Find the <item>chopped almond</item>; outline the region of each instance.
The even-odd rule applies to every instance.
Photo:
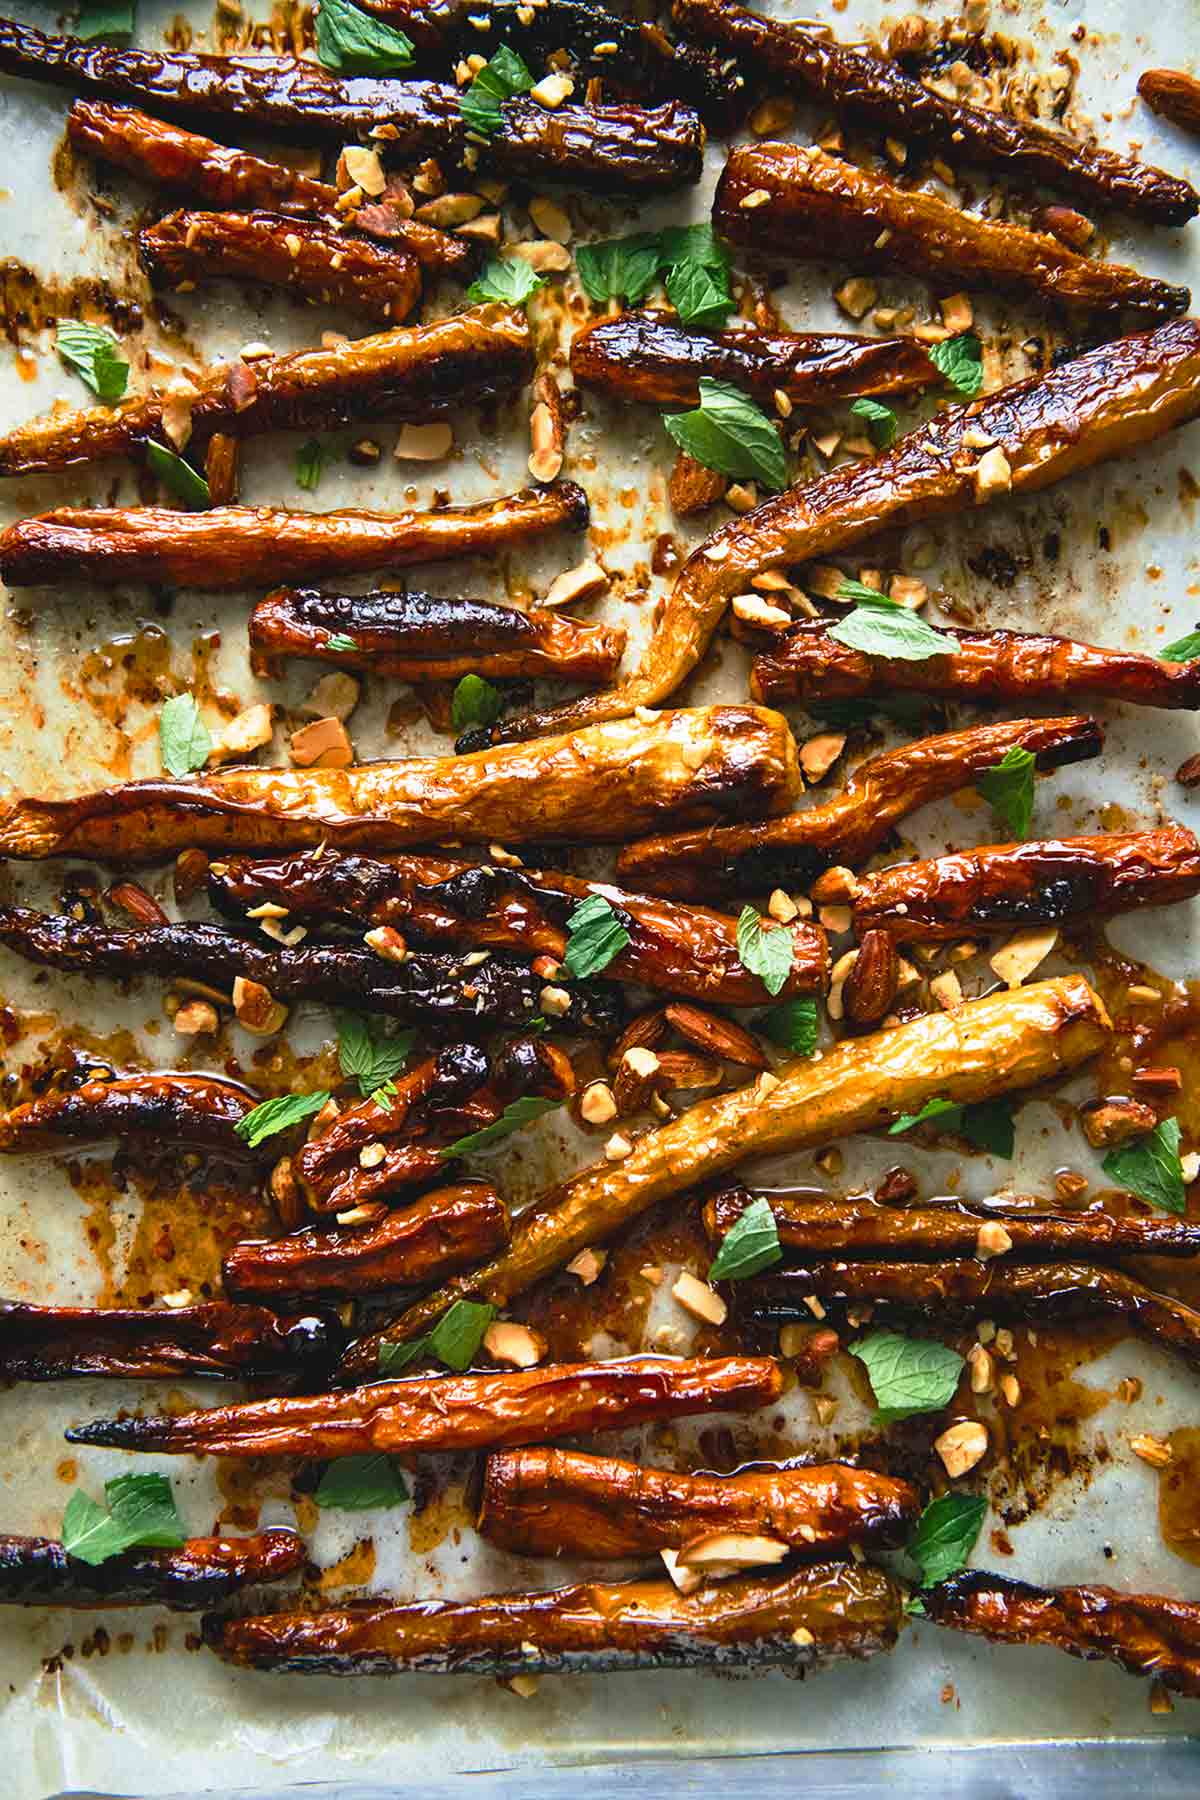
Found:
[[[508,1321],[495,1321],[486,1329],[482,1345],[493,1360],[523,1369],[533,1367],[545,1357],[548,1348],[545,1338],[522,1324]]]
[[[549,984],[541,989],[539,999],[541,1013],[551,1017],[563,1017],[570,1010],[571,998],[570,990]]]
[[[341,160],[351,181],[371,197],[377,197],[383,193],[386,185],[386,177],[379,156],[375,151],[359,146],[347,146],[342,152]]]
[[[232,757],[245,756],[269,743],[272,737],[272,708],[266,703],[256,703],[238,714],[215,734],[208,759],[209,764],[218,763]]]
[[[925,605],[928,599],[928,586],[918,578],[902,575],[896,575],[891,578],[888,589],[888,596],[896,603],[902,605],[911,610],[918,610]]]
[[[580,1115],[588,1124],[599,1125],[606,1124],[616,1117],[618,1108],[611,1087],[603,1081],[594,1081],[585,1088],[579,1102]]]
[[[361,684],[354,676],[339,670],[328,673],[319,680],[299,709],[303,715],[317,719],[330,719],[344,722],[352,713],[360,700]]]
[[[1020,1385],[1018,1379],[1010,1373],[1006,1373],[1000,1376],[997,1385],[1004,1402],[1010,1407],[1014,1407],[1019,1404],[1021,1393]]]
[[[738,203],[741,210],[756,210],[763,205],[769,202],[771,197],[769,191],[760,187],[752,190],[744,195]]]
[[[476,218],[484,209],[484,201],[479,195],[471,193],[441,194],[417,208],[414,215],[418,221],[446,231],[462,225]],[[412,184],[419,188],[419,176]]]
[[[763,1535],[744,1534],[727,1531],[714,1531],[692,1540],[678,1552],[678,1561],[686,1567],[706,1569],[716,1565],[739,1568],[778,1564],[789,1554],[790,1546],[782,1541]]]
[[[537,196],[530,200],[528,209],[531,220],[544,237],[564,245],[570,241],[572,234],[571,221],[564,208],[554,199],[544,196]]]
[[[277,1034],[287,1020],[287,1008],[275,999],[263,984],[238,976],[234,981],[232,993],[234,1012],[240,1024],[252,1034],[265,1037]]]
[[[1059,934],[1056,927],[1042,927],[1017,933],[988,959],[994,972],[1011,989],[1018,988],[1055,947]]]
[[[966,1359],[969,1371],[971,1391],[976,1394],[986,1393],[992,1388],[994,1377],[994,1364],[989,1352],[977,1342],[968,1353]]]
[[[950,1427],[934,1440],[934,1446],[949,1476],[954,1479],[968,1472],[980,1462],[987,1451],[989,1441],[986,1428],[978,1421],[963,1421]]]
[[[517,1673],[508,1678],[507,1685],[510,1692],[523,1699],[528,1700],[536,1696],[539,1686],[538,1678],[533,1675]]]
[[[566,1266],[568,1272],[576,1275],[584,1287],[592,1285],[597,1281],[607,1261],[608,1252],[588,1247],[578,1253]]]
[[[875,283],[867,278],[853,276],[835,291],[834,298],[841,310],[854,320],[861,320],[877,301],[878,291]]]
[[[423,424],[406,424],[401,428],[393,455],[398,460],[425,461],[440,461],[449,455],[454,443],[452,427],[444,420]]]
[[[780,923],[787,924],[793,921],[799,914],[799,909],[795,901],[781,888],[775,888],[768,898],[767,911],[770,916]]]
[[[538,104],[549,110],[555,110],[565,102],[574,92],[574,83],[570,76],[563,74],[551,74],[539,81],[529,92],[529,97]]]
[[[821,780],[843,752],[846,742],[846,733],[822,733],[807,740],[799,749],[799,762],[806,778],[811,784]]]
[[[382,1142],[374,1141],[366,1145],[360,1150],[358,1160],[360,1167],[366,1170],[371,1170],[377,1168],[385,1161],[387,1153],[386,1147]]]
[[[407,960],[408,950],[406,941],[400,932],[391,926],[382,926],[373,928],[364,934],[364,942],[377,955],[383,959],[395,963],[401,963]]]
[[[748,592],[735,595],[732,600],[732,609],[736,618],[753,627],[776,632],[789,629],[793,622],[790,613],[769,603],[758,594]]]
[[[703,1584],[704,1575],[701,1571],[681,1566],[678,1552],[672,1549],[664,1548],[660,1550],[660,1556],[672,1582],[681,1594],[692,1594]]]
[[[739,482],[730,484],[724,496],[725,502],[734,512],[743,515],[752,511],[758,504],[758,495],[756,485],[752,482],[745,483]]]
[[[540,400],[534,407],[530,416],[531,452],[528,459],[528,469],[535,480],[541,483],[553,482],[561,471],[563,460],[563,436],[560,424],[550,406]]]
[[[724,1324],[728,1311],[727,1304],[715,1290],[686,1270],[681,1272],[672,1289],[673,1296],[684,1309],[703,1322],[718,1326]]]
[[[178,1008],[172,1021],[175,1032],[182,1036],[211,1034],[217,1030],[219,1021],[215,1007],[210,1002],[199,999],[193,999]]]
[[[499,246],[502,234],[502,222],[499,213],[492,212],[482,215],[455,228],[455,235],[468,238],[471,242],[481,243],[494,248]]]
[[[988,1221],[980,1225],[976,1238],[975,1255],[978,1260],[987,1261],[1012,1249],[1013,1240],[1003,1224],[998,1221]]]
[[[564,272],[573,265],[571,255],[564,245],[550,239],[524,241],[511,246],[511,253],[527,262],[537,274]]]
[[[795,116],[795,104],[791,97],[777,96],[762,101],[751,114],[748,122],[749,128],[754,135],[761,138],[773,137],[790,128]]]
[[[606,592],[610,584],[610,579],[606,571],[593,561],[587,561],[555,577],[541,603],[543,607],[552,609],[593,599]]]
[[[942,299],[939,304],[943,323],[950,332],[957,336],[971,329],[974,322],[974,315],[972,302],[966,293],[960,292]]]
[[[633,1152],[633,1145],[630,1139],[622,1133],[614,1133],[605,1144],[604,1151],[606,1160],[610,1162],[619,1162],[624,1160]]]
[[[315,720],[292,734],[289,744],[289,752],[292,762],[299,767],[345,768],[351,765],[354,759],[353,749],[344,725],[338,718],[328,717]]]
[[[1130,1438],[1130,1447],[1138,1458],[1155,1468],[1165,1468],[1173,1459],[1173,1451],[1170,1443],[1143,1432]]]
[[[998,446],[986,451],[975,469],[973,478],[976,500],[983,501],[996,494],[1010,491],[1012,486],[1012,469],[1002,449]]]

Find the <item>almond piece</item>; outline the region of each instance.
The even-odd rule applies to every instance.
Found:
[[[460,226],[476,218],[484,209],[485,202],[479,195],[471,193],[453,193],[440,195],[417,208],[414,216],[420,222],[446,231]],[[419,176],[412,184],[419,187]]]
[[[318,719],[294,732],[289,741],[289,752],[292,762],[298,767],[313,767],[344,768],[350,766],[354,759],[353,748],[343,723],[335,717]]]
[[[254,1035],[266,1037],[276,1035],[282,1028],[288,1016],[288,1009],[274,998],[262,984],[239,976],[235,979],[232,992],[233,1008],[239,1023]]]
[[[559,73],[545,76],[529,90],[529,98],[548,110],[555,110],[565,102],[574,92],[574,82],[570,76]]]
[[[533,1367],[545,1357],[548,1347],[546,1339],[523,1324],[506,1321],[494,1321],[487,1329],[483,1338],[483,1347],[493,1360],[523,1369]]]
[[[317,683],[305,701],[301,703],[299,711],[305,716],[317,719],[331,719],[344,722],[353,712],[361,697],[361,684],[352,674],[338,670],[324,675]]]
[[[725,1322],[728,1311],[727,1304],[715,1290],[685,1269],[680,1274],[672,1288],[672,1295],[682,1307],[700,1321],[719,1327]]]
[[[1017,933],[988,959],[995,974],[1011,989],[1017,989],[1055,947],[1059,935],[1057,927],[1042,927]]]
[[[1154,1108],[1143,1102],[1116,1096],[1086,1104],[1080,1108],[1079,1119],[1086,1139],[1094,1149],[1110,1148],[1151,1132],[1157,1123],[1157,1115]]]
[[[453,430],[449,423],[441,421],[422,424],[406,424],[401,428],[393,454],[396,460],[423,461],[427,462],[440,461],[447,457],[453,447]]]
[[[540,604],[543,608],[554,609],[592,599],[606,592],[610,584],[610,576],[595,561],[588,561],[555,577]]]
[[[730,1061],[749,1068],[762,1069],[767,1068],[767,1060],[756,1040],[741,1026],[687,1002],[674,1002],[666,1007],[665,1016],[670,1025],[689,1042],[708,1055]]]
[[[843,983],[843,1007],[845,1016],[857,1025],[877,1025],[892,1008],[899,988],[899,956],[894,940],[886,930],[872,929],[864,933],[858,953]]]
[[[705,1577],[701,1571],[687,1568],[680,1565],[678,1551],[664,1547],[659,1553],[662,1561],[673,1584],[680,1593],[685,1595],[693,1593],[702,1585]]]
[[[587,1124],[600,1125],[607,1124],[617,1116],[617,1104],[611,1087],[603,1081],[593,1081],[585,1087],[579,1101],[580,1116]]]
[[[408,950],[406,941],[400,932],[391,926],[382,926],[373,928],[364,934],[363,941],[373,952],[384,960],[395,963],[401,963],[407,960]]]
[[[771,604],[757,593],[743,593],[734,596],[731,603],[734,616],[743,623],[755,628],[777,633],[789,629],[793,622],[791,614],[786,610]]]
[[[1130,1448],[1138,1458],[1155,1468],[1165,1468],[1173,1459],[1173,1450],[1170,1444],[1147,1433],[1143,1433],[1129,1438]]]
[[[626,1050],[617,1069],[613,1090],[618,1113],[626,1115],[642,1110],[647,1103],[656,1077],[660,1070],[659,1056],[649,1048],[635,1046]]]
[[[178,1008],[174,1015],[172,1022],[175,1032],[181,1036],[204,1035],[213,1033],[218,1029],[219,1019],[215,1008],[209,1001],[193,999]]]
[[[949,1476],[954,1479],[968,1472],[980,1462],[987,1451],[989,1443],[987,1429],[977,1421],[963,1421],[950,1427],[934,1440],[934,1446]]]
[[[581,1251],[565,1265],[568,1272],[576,1275],[584,1287],[592,1285],[597,1281],[604,1268],[608,1258],[608,1252],[588,1247]]]
[[[272,709],[267,703],[256,703],[239,713],[213,736],[213,743],[208,758],[208,764],[219,763],[229,758],[246,756],[270,742],[272,737]]]
[[[570,241],[572,234],[571,221],[564,208],[555,200],[546,196],[536,196],[530,200],[528,209],[531,220],[543,237],[564,245]]]
[[[799,750],[799,760],[806,779],[812,784],[822,779],[843,752],[847,736],[843,733],[822,733],[806,741]]]
[[[692,1540],[681,1548],[678,1554],[678,1562],[686,1568],[709,1569],[715,1564],[733,1568],[746,1568],[781,1563],[790,1552],[790,1546],[782,1541],[763,1535],[744,1534],[727,1531],[712,1531]]]
[[[563,272],[572,266],[572,256],[563,244],[549,239],[524,241],[511,245],[511,254],[527,262],[534,271],[539,274]]]
[[[854,320],[861,320],[877,301],[878,291],[875,283],[869,279],[861,277],[852,277],[835,291],[834,298],[840,309]]]
[[[139,924],[160,926],[168,923],[168,916],[153,896],[136,883],[126,880],[115,883],[108,893],[107,899]]]
[[[1000,1221],[985,1221],[978,1229],[974,1256],[981,1261],[987,1261],[994,1257],[1005,1254],[1012,1249],[1013,1241],[1005,1226]]]
[[[702,465],[681,449],[677,454],[668,485],[668,495],[672,509],[678,517],[689,517],[705,510],[721,499],[728,484],[725,476]]]
[[[1012,469],[1003,450],[998,446],[987,450],[974,470],[973,479],[976,500],[982,502],[997,494],[1010,491],[1012,486]]]
[[[386,177],[378,154],[373,150],[358,146],[347,146],[342,152],[341,158],[350,181],[362,189],[364,193],[375,199],[383,193],[386,185]]]

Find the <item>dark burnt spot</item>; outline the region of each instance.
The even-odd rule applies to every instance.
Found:
[[[1027,566],[1027,559],[1019,557],[1004,545],[986,545],[967,558],[968,567],[976,574],[1005,590],[1012,589],[1023,567]]]

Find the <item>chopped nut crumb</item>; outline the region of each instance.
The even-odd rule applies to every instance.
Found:
[[[387,1153],[386,1147],[382,1142],[374,1141],[364,1146],[359,1153],[358,1161],[361,1168],[369,1170],[379,1167],[385,1161]]]
[[[620,1162],[632,1154],[633,1145],[630,1139],[622,1133],[614,1133],[605,1144],[604,1151],[606,1160],[613,1162]]]
[[[981,502],[996,494],[1010,491],[1012,486],[1012,468],[1002,449],[997,446],[985,452],[974,471],[973,480],[976,499]]]
[[[616,1117],[618,1108],[611,1087],[603,1081],[594,1081],[584,1089],[579,1105],[580,1116],[589,1124],[598,1125],[606,1124]]]
[[[811,783],[816,783],[824,777],[843,752],[846,742],[846,733],[827,732],[819,734],[805,741],[799,751],[799,760],[806,779]]]
[[[533,1367],[545,1357],[548,1347],[547,1342],[541,1335],[522,1324],[508,1321],[495,1321],[486,1329],[482,1345],[492,1360],[523,1369]]]
[[[610,578],[605,570],[592,560],[561,573],[555,577],[540,604],[544,607],[552,609],[592,599],[606,592],[610,584]],[[651,711],[650,722],[657,716]]]
[[[770,894],[767,906],[768,915],[783,924],[788,924],[798,916],[799,910],[794,900],[781,888],[775,888]]]
[[[1044,927],[1017,933],[988,959],[994,972],[1011,989],[1018,988],[1051,952],[1058,941],[1058,928]]]
[[[426,461],[440,461],[449,455],[454,443],[452,426],[444,420],[422,424],[407,423],[401,428],[393,454],[397,460]]]
[[[566,211],[558,201],[545,196],[537,196],[530,200],[528,209],[531,220],[544,238],[551,239],[562,245],[568,243],[572,235],[571,221]]]
[[[567,1271],[576,1275],[585,1287],[592,1285],[597,1281],[607,1261],[608,1252],[591,1248],[585,1248],[566,1264]]]
[[[997,1385],[1003,1399],[1010,1408],[1018,1405],[1021,1395],[1020,1385],[1018,1379],[1010,1373],[1004,1373],[999,1377]]]
[[[715,1290],[686,1270],[681,1272],[672,1289],[673,1296],[683,1308],[699,1320],[718,1326],[724,1324],[728,1311],[727,1304]]]
[[[772,605],[756,593],[748,592],[735,595],[731,603],[734,616],[743,622],[756,628],[778,632],[788,629],[792,624],[791,615],[786,610]]]
[[[194,998],[178,1008],[174,1015],[172,1022],[175,1032],[182,1036],[211,1034],[217,1030],[219,1021],[215,1007],[210,1002]]]
[[[408,953],[407,942],[399,931],[389,926],[373,927],[364,934],[364,942],[377,955],[383,959],[395,963],[401,963],[407,960]]]
[[[558,986],[548,985],[542,988],[539,998],[540,1009],[543,1014],[553,1017],[564,1017],[570,1008],[572,997],[569,990]]]
[[[979,1227],[976,1240],[975,1255],[978,1260],[985,1261],[1009,1251],[1012,1247],[1013,1240],[1003,1224],[998,1221],[987,1221]]]
[[[950,1427],[934,1440],[934,1446],[949,1476],[954,1479],[968,1472],[980,1462],[987,1451],[989,1440],[986,1428],[978,1421],[962,1421]]]
[[[563,272],[572,266],[571,254],[564,245],[552,239],[522,241],[511,246],[511,254],[525,261],[539,274]]]
[[[1129,1439],[1130,1447],[1139,1459],[1156,1468],[1166,1467],[1173,1460],[1173,1451],[1170,1443],[1143,1432]]]
[[[289,742],[289,752],[292,762],[298,767],[311,767],[342,768],[350,766],[354,759],[353,748],[343,723],[335,717],[320,718],[302,727],[291,735]]]
[[[994,1377],[994,1362],[987,1350],[977,1342],[968,1353],[966,1359],[969,1371],[971,1391],[977,1395],[990,1391]]]
[[[859,320],[875,305],[878,295],[876,284],[867,278],[853,276],[835,291],[834,298],[840,309],[852,319]]]
[[[555,110],[571,96],[574,90],[574,83],[570,76],[562,74],[552,74],[542,79],[530,90],[529,97],[538,104],[549,110]]]

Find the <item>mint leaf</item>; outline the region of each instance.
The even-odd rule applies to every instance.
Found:
[[[439,1360],[458,1372],[466,1370],[475,1359],[487,1329],[497,1311],[493,1305],[458,1299],[428,1335],[428,1350]]]
[[[769,1203],[765,1197],[757,1197],[726,1234],[708,1271],[708,1281],[746,1279],[778,1263],[782,1258],[776,1221]]]
[[[211,504],[211,495],[207,481],[181,457],[153,440],[148,440],[145,446],[147,461],[151,470],[167,489],[191,508],[208,508]]]
[[[940,1410],[954,1398],[964,1360],[954,1351],[938,1342],[912,1339],[894,1332],[878,1330],[848,1347],[865,1364],[882,1422],[889,1423],[920,1413]]]
[[[186,1541],[186,1535],[180,1519],[170,1482],[158,1473],[135,1473],[112,1479],[105,1484],[105,1496],[114,1521],[125,1537],[127,1548],[135,1545],[165,1548],[177,1547]]]
[[[395,1506],[409,1498],[407,1486],[396,1463],[385,1453],[369,1453],[339,1458],[328,1465],[314,1494],[316,1505],[325,1510],[365,1510],[370,1508]]]
[[[160,762],[169,775],[177,777],[195,772],[204,767],[212,747],[212,737],[190,692],[167,699],[160,714],[159,733]]]
[[[1034,801],[1036,758],[1031,752],[1018,746],[1010,746],[999,763],[979,777],[976,783],[977,789],[1015,838],[1025,838],[1028,833],[1034,809]]]
[[[523,257],[490,260],[480,276],[467,288],[467,299],[475,303],[494,301],[514,306],[524,304],[534,292],[546,285],[545,279],[537,274]]]
[[[1160,1122],[1147,1136],[1111,1150],[1102,1161],[1103,1171],[1119,1186],[1131,1192],[1161,1211],[1182,1214],[1186,1208],[1186,1190],[1180,1152],[1181,1133],[1178,1120],[1170,1118]]]
[[[793,966],[794,944],[791,933],[781,925],[766,926],[754,907],[746,905],[739,916],[736,933],[738,953],[744,967],[751,973],[759,976],[768,992],[777,995],[786,984]]]
[[[391,1037],[366,1017],[350,1012],[338,1014],[339,1037],[338,1042],[339,1063],[343,1074],[349,1079],[357,1080],[363,1098],[373,1098],[401,1072],[415,1042],[416,1030],[404,1030]],[[384,1110],[392,1110],[384,1101]]]
[[[412,67],[414,48],[412,41],[404,34],[346,0],[321,0],[316,16],[316,44],[318,60],[327,68],[360,74],[389,74]]]
[[[62,361],[79,375],[88,387],[104,402],[113,403],[125,394],[130,366],[120,354],[117,338],[106,328],[83,322],[65,321],[59,323],[56,332],[56,348]]]
[[[344,654],[356,653],[360,647],[354,638],[344,633],[332,633],[326,638],[324,647],[329,650]]]
[[[463,1137],[440,1150],[440,1157],[447,1158],[469,1154],[489,1147],[506,1139],[521,1128],[560,1106],[560,1101],[533,1096],[523,1096],[506,1105],[503,1114],[491,1124]]]
[[[928,353],[930,359],[957,394],[964,398],[973,398],[981,390],[983,375],[981,342],[975,334],[968,332],[929,346]]]
[[[91,41],[99,37],[132,35],[135,22],[135,0],[80,0],[79,12],[74,34],[83,41]]]
[[[805,997],[780,1005],[756,1020],[756,1027],[774,1043],[803,1056],[811,1056],[816,1047],[818,1032],[818,1013],[815,998]]]
[[[947,1129],[957,1132],[979,1148],[1007,1159],[1012,1159],[1015,1146],[1015,1127],[1011,1103],[1001,1100],[968,1105],[960,1105],[941,1098],[933,1098],[924,1105],[919,1112],[900,1115],[888,1128],[888,1135],[899,1135],[920,1124],[940,1118]]]
[[[567,921],[568,939],[563,965],[568,975],[574,979],[581,980],[603,971],[630,943],[630,934],[610,902],[604,896],[593,894],[578,904]]]
[[[692,411],[662,416],[664,427],[678,446],[695,460],[734,479],[754,479],[774,491],[788,485],[787,457],[778,431],[768,416],[733,385],[706,377],[699,378],[700,406]]]
[[[503,709],[503,700],[500,692],[493,684],[476,674],[470,673],[460,679],[454,691],[451,709],[453,730],[460,734],[470,728],[489,725],[499,718]]]
[[[905,1549],[920,1570],[922,1587],[929,1587],[947,1579],[964,1567],[977,1541],[987,1507],[986,1499],[980,1496],[948,1493],[932,1501],[924,1509]]]
[[[256,1148],[266,1139],[319,1112],[332,1096],[324,1089],[306,1093],[293,1093],[277,1096],[256,1106],[234,1126],[235,1134],[252,1149]]]
[[[889,448],[894,443],[897,433],[897,417],[894,411],[888,407],[868,398],[861,398],[853,403],[850,409],[851,415],[865,421],[872,444],[879,449]]]
[[[472,130],[486,137],[493,135],[502,122],[502,106],[504,101],[527,92],[535,85],[533,76],[520,56],[506,45],[502,45],[478,73],[460,97],[460,109],[464,119]]]
[[[575,262],[581,285],[591,300],[600,303],[616,298],[633,305],[641,300],[653,284],[660,269],[661,245],[657,233],[638,233],[627,237],[578,246],[575,252]]]
[[[318,440],[310,439],[296,452],[295,467],[295,478],[298,486],[307,491],[315,491],[318,485],[328,458],[327,452]]]
[[[1159,654],[1161,661],[1186,662],[1200,658],[1200,630],[1194,630],[1164,648]]]
[[[715,329],[724,322],[733,306],[733,296],[727,272],[708,268],[699,263],[685,263],[669,271],[665,282],[667,294],[682,323]]]
[[[955,641],[927,624],[917,613],[855,582],[842,581],[837,598],[856,600],[854,610],[829,628],[829,637],[867,655],[900,660],[919,661],[950,652],[956,648]]]
[[[169,1482],[158,1474],[134,1474],[113,1479],[106,1484],[106,1509],[78,1489],[71,1497],[63,1514],[62,1541],[65,1551],[94,1567],[134,1546],[176,1547],[187,1541]]]

